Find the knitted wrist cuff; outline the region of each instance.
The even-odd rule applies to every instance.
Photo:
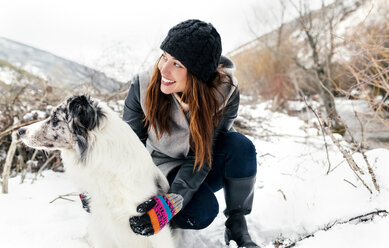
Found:
[[[148,211],[153,228],[155,233],[162,229],[172,218],[175,215],[181,210],[182,206],[183,200],[182,196],[175,194],[166,194],[168,195],[157,196],[153,198],[156,202],[153,208]]]

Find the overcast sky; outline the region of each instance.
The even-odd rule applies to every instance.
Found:
[[[243,40],[247,40],[250,35],[245,27],[246,21],[245,16],[248,16],[252,5],[258,0],[239,1],[235,0],[204,0],[182,1],[174,0],[170,1],[142,0],[138,1],[102,0],[5,0],[0,0],[0,35],[7,38],[12,39],[53,52],[62,56],[73,58],[83,54],[95,53],[92,51],[112,42],[133,42],[141,44],[159,42],[167,32],[169,28],[181,21],[191,18],[197,18],[214,24],[221,34],[225,51],[231,50]]]
[[[142,0],[136,1],[122,0],[0,0],[0,36],[27,44],[48,51],[65,58],[91,65],[93,61],[103,57],[103,51],[117,53],[121,48],[113,52],[110,48],[115,47],[130,48],[134,57],[146,57],[151,49],[157,49],[170,28],[181,21],[192,18],[200,19],[212,23],[221,34],[224,54],[232,50],[236,47],[253,39],[258,35],[268,31],[271,26],[276,26],[279,2],[278,0],[194,0],[190,1],[180,0]]]

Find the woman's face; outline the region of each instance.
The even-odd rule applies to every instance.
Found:
[[[184,67],[182,63],[166,52],[163,52],[162,56],[158,64],[158,68],[162,76],[161,81],[161,91],[165,94],[179,93],[184,91],[187,83],[187,71],[186,67]]]

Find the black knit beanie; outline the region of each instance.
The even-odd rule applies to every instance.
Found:
[[[167,36],[161,44],[160,48],[179,60],[191,73],[202,80],[207,83],[211,80],[217,69],[222,50],[221,39],[219,34],[212,24],[195,19],[191,19],[180,23],[170,29]]]

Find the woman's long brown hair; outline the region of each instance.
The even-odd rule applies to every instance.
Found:
[[[207,84],[188,72],[186,88],[181,96],[181,100],[189,105],[190,119],[190,147],[195,153],[195,158],[194,171],[198,165],[198,170],[203,166],[206,161],[211,168],[212,162],[212,147],[213,131],[217,124],[218,118],[221,114],[220,107],[225,101],[224,97],[218,89],[219,84],[225,83],[227,75],[223,73],[218,69],[216,75],[212,81]],[[171,135],[170,117],[171,101],[170,96],[162,93],[160,89],[161,81],[161,75],[158,66],[159,59],[156,64],[146,92],[145,99],[146,112],[145,115],[145,126],[155,129],[157,139],[160,139],[164,133]],[[218,94],[223,99],[218,98]],[[226,80],[229,82],[232,80]]]

